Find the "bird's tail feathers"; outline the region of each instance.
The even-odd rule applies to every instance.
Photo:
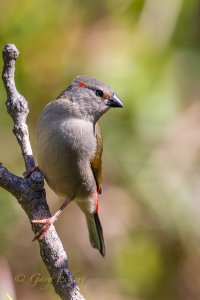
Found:
[[[88,227],[90,240],[92,247],[97,248],[103,257],[104,257],[106,252],[105,251],[105,245],[104,241],[103,232],[99,217],[97,212],[95,212],[86,215],[87,225]]]

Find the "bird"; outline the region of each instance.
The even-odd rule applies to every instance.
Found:
[[[38,167],[50,188],[60,197],[65,199],[59,210],[51,217],[47,219],[37,220],[32,220],[32,223],[39,224],[44,224],[35,236],[33,240],[42,239],[45,233],[52,224],[56,221],[63,210],[73,200],[80,208],[85,215],[89,233],[89,237],[92,247],[97,249],[104,258],[106,253],[103,232],[99,216],[98,206],[99,207],[98,199],[102,192],[102,163],[103,141],[100,126],[98,122],[101,116],[111,108],[122,108],[123,104],[115,92],[101,81],[87,75],[78,75],[60,95],[54,100],[48,103],[42,111],[37,122],[36,129],[36,151],[38,162]]]

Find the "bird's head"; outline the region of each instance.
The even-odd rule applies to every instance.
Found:
[[[114,107],[123,107],[122,103],[112,89],[107,86],[103,83],[89,76],[85,75],[79,75],[74,79],[66,90],[62,92],[59,98],[63,98],[67,97],[71,102],[73,107],[83,115],[83,117],[97,121],[109,108]]]

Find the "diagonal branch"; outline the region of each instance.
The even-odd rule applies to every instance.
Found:
[[[1,165],[0,166],[0,186],[7,190],[9,192],[15,197],[17,197],[19,198],[25,186],[26,180],[13,174],[6,169],[6,168]]]
[[[4,63],[2,75],[3,80],[7,95],[7,99],[6,104],[8,113],[11,115],[14,125],[13,131],[21,148],[23,157],[27,171],[35,167],[35,164],[30,143],[29,136],[28,127],[26,123],[26,119],[29,112],[28,104],[26,100],[16,89],[14,76],[15,70],[15,62],[19,54],[19,52],[15,46],[16,45],[9,44],[4,47],[3,56]],[[43,239],[39,240],[40,252],[42,258],[49,272],[52,279],[52,283],[57,294],[64,300],[84,300],[84,299],[74,278],[68,268],[68,262],[66,253],[53,225],[51,227],[45,235]],[[44,188],[44,178],[40,172],[33,172],[29,178],[19,177],[11,173],[4,167],[0,164],[0,186],[9,192],[15,197],[26,213],[30,221],[34,219],[43,219],[51,216],[46,200],[46,194]],[[34,233],[38,232],[38,225],[31,225]]]

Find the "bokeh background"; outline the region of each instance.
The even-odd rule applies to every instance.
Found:
[[[0,2],[0,49],[8,42],[16,44],[21,54],[17,62],[16,80],[19,91],[28,99],[30,108],[28,120],[32,145],[34,150],[34,129],[39,113],[46,103],[57,96],[77,74],[89,74],[107,83],[117,92],[124,104],[124,109],[112,110],[102,118],[101,123],[104,139],[103,173],[104,193],[100,201],[100,214],[104,230],[107,254],[104,260],[90,246],[84,217],[75,204],[71,204],[56,223],[57,230],[67,251],[71,269],[79,282],[86,299],[105,300],[200,300],[200,294],[200,95],[200,4],[198,0],[125,0],[41,0],[8,0]],[[41,261],[37,243],[31,243],[33,235],[27,217],[12,196],[0,188],[0,299],[29,300],[59,299],[51,286],[47,284],[48,274]],[[20,151],[12,132],[12,123],[5,109],[5,92],[1,81],[0,86],[0,161],[13,172],[20,175],[24,172],[24,166]],[[53,213],[60,205],[59,199],[47,188],[48,202]],[[40,277],[40,284],[33,283]]]

